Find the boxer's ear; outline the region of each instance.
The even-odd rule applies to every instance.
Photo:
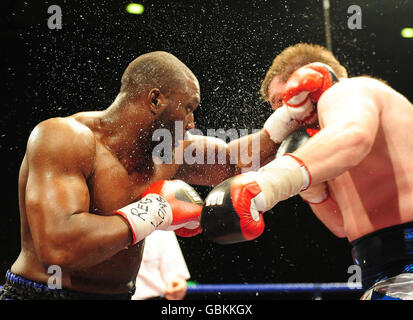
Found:
[[[165,98],[158,88],[154,88],[149,91],[148,98],[148,103],[151,111],[153,115],[157,115],[158,114],[163,110],[166,105],[166,103]]]

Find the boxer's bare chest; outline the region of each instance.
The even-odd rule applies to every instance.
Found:
[[[104,146],[98,142],[96,153],[95,168],[93,173],[88,180],[88,184],[90,195],[90,212],[101,215],[111,215],[113,211],[138,200],[143,192],[148,186],[156,181],[164,179],[171,179],[179,168],[177,165],[156,165],[151,161],[141,164],[132,172],[128,172],[115,156]]]
[[[96,151],[95,168],[92,175],[88,179],[88,184],[90,196],[90,212],[99,215],[112,215],[114,211],[140,199],[141,195],[148,186],[157,180],[166,179],[171,179],[177,170],[179,166],[158,166],[151,163],[144,164],[138,168],[136,172],[128,173],[116,157],[102,144],[98,142]],[[110,287],[113,282],[126,286],[135,280],[139,269],[143,251],[143,242],[121,251],[106,261],[94,266],[72,273],[72,282],[96,281],[100,283],[105,283],[105,287]]]

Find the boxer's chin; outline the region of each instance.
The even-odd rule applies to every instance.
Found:
[[[300,124],[308,126],[316,123],[318,118],[316,110],[312,110],[312,112],[307,116],[301,120],[298,121]]]

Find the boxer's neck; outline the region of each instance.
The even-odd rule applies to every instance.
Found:
[[[157,129],[154,127],[155,117],[149,110],[142,101],[137,101],[133,104],[125,99],[118,97],[110,107],[104,111],[99,124],[99,130],[102,134],[101,139],[102,143],[112,152],[129,172],[135,170],[139,165],[146,164],[152,160],[152,151],[155,144],[152,140],[153,131]]]

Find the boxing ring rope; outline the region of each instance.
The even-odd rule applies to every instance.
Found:
[[[188,284],[187,290],[187,294],[199,294],[236,293],[265,293],[302,292],[312,293],[315,299],[321,299],[321,294],[327,292],[362,292],[363,290],[361,284],[357,283],[352,283],[351,286],[347,283],[342,283],[336,282],[338,283],[263,283],[241,284]],[[0,291],[2,287],[0,284]]]
[[[362,292],[362,287],[360,283],[342,283],[338,282],[336,283],[265,283],[237,284],[189,284],[187,288],[187,294],[200,294],[223,293],[266,293],[301,292],[312,292],[316,299],[321,299],[321,294],[327,292]]]
[[[221,293],[263,292],[270,292],[274,293],[281,292],[312,292],[316,291],[327,292],[361,291],[362,291],[361,285],[357,284],[351,287],[346,283],[274,283],[272,284],[192,284],[188,285],[187,292],[192,294]],[[0,291],[2,287],[0,284]]]

